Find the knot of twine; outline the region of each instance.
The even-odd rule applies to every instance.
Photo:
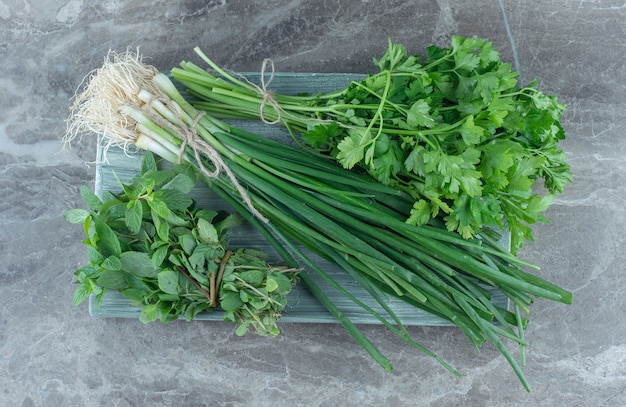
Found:
[[[274,77],[275,70],[273,62],[271,59],[267,58],[263,60],[260,78],[261,82],[261,86],[254,85],[261,94],[262,98],[259,110],[260,110],[260,117],[263,122],[267,124],[278,124],[281,120],[281,110],[280,106],[273,97],[272,91],[268,89],[269,84],[271,83]],[[264,111],[267,104],[271,105],[276,112],[277,118],[272,121],[266,120]],[[265,80],[265,72],[269,63],[271,70],[269,78],[267,82]]]

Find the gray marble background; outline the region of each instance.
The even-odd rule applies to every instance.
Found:
[[[413,0],[293,0],[238,1],[200,0],[0,0],[0,406],[487,406],[626,406],[626,258],[625,251],[626,143],[625,6],[623,0]],[[82,205],[77,190],[82,183],[93,187],[94,168],[84,164],[95,159],[95,142],[86,139],[69,152],[61,152],[60,138],[64,133],[69,101],[84,75],[101,64],[108,50],[139,49],[157,67],[167,70],[183,59],[193,59],[193,46],[200,46],[219,63],[234,70],[257,71],[264,57],[272,57],[278,70],[309,72],[368,72],[371,58],[384,52],[388,36],[420,54],[430,43],[445,46],[452,34],[489,38],[521,74],[524,83],[536,77],[543,91],[557,94],[569,107],[563,121],[568,137],[562,145],[569,157],[575,180],[547,213],[553,224],[536,227],[536,242],[527,246],[520,255],[542,267],[541,275],[575,292],[575,304],[567,306],[537,300],[527,334],[531,344],[525,370],[534,391],[527,395],[501,355],[488,345],[478,355],[458,329],[418,327],[410,329],[417,340],[445,358],[464,374],[460,379],[450,375],[433,360],[409,348],[380,326],[362,328],[395,364],[393,373],[380,369],[338,325],[283,324],[280,338],[235,337],[231,324],[202,322],[143,325],[134,320],[98,319],[90,317],[86,306],[72,307],[73,271],[86,261],[81,229],[62,220],[62,211]]]

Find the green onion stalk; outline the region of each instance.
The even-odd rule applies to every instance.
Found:
[[[259,85],[242,76],[226,71],[196,47],[196,52],[206,64],[210,72],[186,60],[171,71],[172,77],[184,86],[194,106],[221,118],[255,119],[284,126],[298,143],[314,152],[331,157],[347,168],[366,172],[380,182],[402,190],[413,197],[413,204],[406,212],[406,222],[416,225],[439,221],[466,238],[483,232],[485,227],[506,230],[510,235],[510,250],[515,254],[527,240],[533,240],[531,224],[548,221],[542,214],[571,179],[565,155],[556,143],[565,137],[559,119],[565,107],[535,88],[535,82],[520,88],[517,84],[517,73],[499,59],[498,54],[486,40],[453,36],[450,49],[429,47],[425,60],[418,56],[408,55],[404,47],[390,41],[388,51],[379,59],[373,59],[377,71],[338,90],[293,95],[272,91],[270,82],[274,76],[273,66],[264,61]]]
[[[99,134],[107,140],[107,146],[136,147],[149,151],[173,163],[188,163],[207,186],[228,203],[256,228],[289,267],[305,269],[300,275],[302,283],[364,349],[385,369],[392,370],[391,362],[342,311],[316,281],[315,275],[368,312],[404,341],[435,359],[454,374],[460,374],[438,356],[413,340],[402,322],[389,306],[385,298],[393,296],[452,323],[462,329],[476,349],[486,341],[491,341],[503,354],[526,389],[531,391],[519,364],[503,342],[508,339],[523,348],[528,345],[522,334],[528,323],[527,313],[535,296],[565,303],[571,303],[571,293],[524,270],[528,265],[490,239],[463,239],[457,234],[435,226],[416,227],[405,223],[403,213],[412,200],[402,192],[343,168],[331,160],[241,130],[193,107],[181,94],[167,75],[144,63],[137,54],[110,54],[103,66],[92,73],[83,91],[76,95],[68,122],[67,143],[84,134]],[[385,312],[379,312],[357,298],[334,280],[311,259],[311,252],[335,264],[352,277]],[[514,311],[493,306],[488,286],[499,288],[515,305]]]

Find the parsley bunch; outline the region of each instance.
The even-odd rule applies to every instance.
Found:
[[[139,320],[147,324],[158,319],[165,324],[183,316],[189,322],[201,312],[210,312],[220,308],[224,311],[224,320],[238,323],[236,334],[241,336],[250,330],[262,336],[275,336],[279,334],[277,322],[287,303],[286,297],[297,280],[297,270],[270,266],[265,261],[265,252],[253,249],[228,250],[226,231],[240,224],[242,219],[238,214],[224,215],[214,211],[195,207],[194,201],[187,195],[195,185],[195,174],[190,168],[180,165],[171,170],[158,170],[153,155],[148,151],[144,157],[142,169],[128,184],[120,184],[123,190],[117,194],[106,191],[101,199],[85,186],[81,187],[81,195],[90,209],[73,209],[66,212],[64,217],[70,222],[83,224],[86,236],[84,243],[88,248],[89,264],[75,271],[78,286],[75,291],[74,304],[79,305],[91,294],[96,295],[96,302],[100,303],[107,290],[118,290],[135,305],[143,307]]]
[[[224,71],[197,49],[202,58],[222,76],[216,77],[187,62],[172,71],[172,76],[189,88],[189,92],[199,100],[194,105],[218,115],[254,118],[280,122],[293,132],[299,132],[307,145],[338,160],[345,168],[359,167],[384,184],[391,185],[409,194],[415,200],[406,221],[410,224],[421,225],[443,220],[448,230],[457,232],[467,239],[478,234],[485,227],[507,228],[511,235],[511,250],[515,253],[525,241],[533,239],[531,224],[548,221],[542,214],[571,179],[570,169],[564,153],[556,144],[566,136],[559,121],[565,107],[553,96],[549,96],[536,89],[536,81],[519,88],[518,73],[502,61],[490,42],[483,39],[454,36],[449,48],[428,47],[425,57],[407,54],[405,47],[390,41],[386,54],[373,61],[379,72],[353,82],[344,89],[324,94],[291,96],[271,93],[273,103],[267,103],[267,96]],[[540,180],[548,193],[537,192]]]

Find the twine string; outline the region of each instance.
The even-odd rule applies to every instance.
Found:
[[[256,89],[259,93],[261,97],[261,102],[259,108],[259,116],[262,122],[269,124],[277,124],[281,122],[283,110],[280,105],[275,99],[272,91],[268,87],[274,78],[275,72],[274,62],[269,58],[263,59],[260,75],[261,86],[257,85],[241,74],[235,74],[238,76],[248,84]],[[265,116],[265,108],[268,104],[272,106],[276,112],[276,119],[272,121],[268,120]],[[270,66],[269,80],[265,81],[267,66]]]
[[[201,112],[194,120],[191,126],[180,126],[183,131],[184,138],[179,155],[180,160],[187,146],[191,147],[196,161],[203,174],[210,178],[215,178],[223,171],[230,180],[242,199],[253,215],[265,223],[270,222],[254,206],[247,192],[239,182],[229,166],[225,163],[217,150],[203,140],[197,137],[196,125],[206,112]],[[203,153],[214,165],[214,170],[210,171],[204,164],[200,153]]]
[[[254,85],[259,91],[262,97],[261,103],[259,108],[261,120],[267,124],[278,124],[281,120],[281,108],[277,101],[273,98],[273,92],[267,88],[274,78],[275,70],[274,64],[272,60],[268,58],[263,60],[260,78],[261,82],[261,86]],[[265,108],[268,104],[274,108],[277,116],[275,120],[271,121],[265,118]],[[269,78],[266,83],[265,77],[268,64],[271,68]]]
[[[247,192],[239,182],[236,176],[222,158],[219,152],[212,146],[197,136],[197,126],[206,112],[200,111],[193,120],[190,125],[186,125],[181,116],[178,105],[173,101],[166,98],[161,98],[154,96],[147,105],[151,105],[156,100],[166,105],[175,105],[173,111],[177,118],[178,124],[177,126],[157,114],[154,114],[158,120],[173,129],[182,136],[182,140],[178,155],[178,162],[182,163],[187,147],[190,147],[201,172],[208,178],[214,178],[218,177],[220,173],[224,172],[231,182],[252,214],[264,223],[268,223],[270,221],[260,213],[254,206]],[[210,171],[204,164],[201,153],[214,165],[214,170]]]

